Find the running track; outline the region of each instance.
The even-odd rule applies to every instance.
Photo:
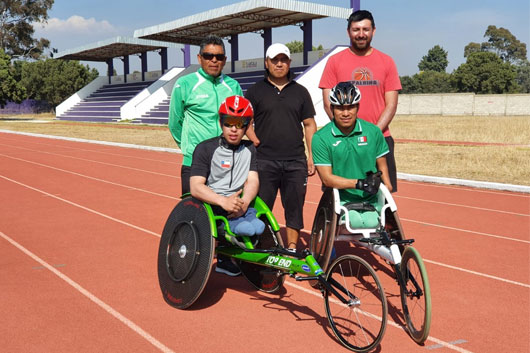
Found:
[[[0,352],[248,352],[347,352],[336,340],[329,329],[320,293],[287,277],[284,291],[279,295],[269,295],[253,290],[243,277],[232,278],[213,272],[203,294],[190,310],[182,311],[171,308],[163,300],[158,287],[156,264],[159,237],[167,216],[178,200],[180,185],[179,175],[181,156],[173,153],[149,151],[0,133]],[[398,289],[387,274],[388,268],[365,253],[353,250],[374,264],[385,287],[389,303],[389,325],[380,348],[381,352],[529,352],[530,312],[529,250],[530,246],[530,194],[401,181],[396,198],[405,232],[409,238],[414,238],[427,266],[432,291],[433,319],[430,338],[423,347],[415,344],[404,331]],[[305,232],[302,242],[306,244],[320,193],[319,178],[310,177],[305,212]],[[280,223],[284,223],[279,200],[274,211]]]

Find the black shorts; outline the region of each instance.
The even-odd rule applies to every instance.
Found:
[[[274,161],[258,159],[259,189],[259,195],[272,211],[278,190],[280,190],[281,199],[284,210],[287,227],[298,230],[302,229],[304,225],[303,220],[303,207],[305,200],[308,173],[307,169],[307,161],[304,157],[303,159]]]
[[[385,137],[385,139],[389,148],[389,153],[385,155],[387,163],[390,181],[392,185],[393,189],[393,192],[397,192],[398,189],[397,184],[397,173],[395,160],[394,153],[394,141],[392,137],[388,136],[389,137]]]

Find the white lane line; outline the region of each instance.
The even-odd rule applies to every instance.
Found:
[[[452,230],[462,232],[480,235],[496,238],[506,240],[524,243],[526,244],[530,244],[530,241],[498,235],[480,232],[468,230],[452,227],[435,224],[403,218],[400,217],[400,220],[419,224],[429,226],[435,227]]]
[[[423,261],[432,264],[448,268],[459,271],[468,273],[487,278],[492,279],[503,282],[516,285],[527,288],[530,288],[530,284],[523,283],[514,281],[499,277],[482,273],[476,271],[468,270],[463,268],[450,265],[430,260],[426,259],[423,259]]]
[[[497,189],[479,188],[478,186],[462,185],[456,183],[452,185],[435,182],[438,179],[442,180],[446,178],[440,177],[425,177],[430,179],[430,181],[413,180],[406,178],[402,178],[402,173],[398,173],[398,179],[400,183],[419,186],[430,188],[439,188],[453,190],[461,192],[481,193],[488,194],[500,195],[510,197],[517,197],[530,198],[530,195],[528,195],[528,191],[524,192],[518,191],[510,191],[501,189]],[[527,186],[522,186],[525,189],[530,187]],[[472,182],[467,180],[461,180],[463,181]],[[421,177],[420,175],[416,175],[414,176]],[[512,184],[504,184],[510,186]],[[454,179],[456,181],[460,179]]]
[[[160,237],[160,235],[140,227],[133,225],[129,223],[104,214],[59,197],[16,181],[1,175],[0,176],[1,178],[51,197],[87,211],[101,216],[108,219],[158,237]],[[459,271],[465,272],[508,283],[530,288],[530,285],[525,284],[489,275],[484,274],[474,271],[469,270],[425,259],[422,259],[426,262]],[[454,346],[435,338],[429,337],[429,339],[436,343],[441,344],[447,347],[460,352],[469,352],[458,347]],[[304,288],[300,287],[302,290],[310,292],[316,295],[317,294]],[[291,285],[291,283],[285,282],[287,283]]]
[[[530,217],[530,214],[519,213],[494,209],[480,207],[464,205],[460,204],[450,203],[438,201],[422,199],[418,198],[409,197],[396,195],[395,198],[398,199],[405,199],[423,202],[425,202],[443,205],[451,206],[460,207],[485,211],[514,215],[526,217]]]
[[[83,161],[95,163],[103,165],[137,171],[144,173],[152,174],[156,175],[165,176],[176,179],[180,179],[182,177],[171,174],[168,174],[156,172],[144,169],[142,169],[110,163],[89,159],[76,157],[58,153],[43,151],[35,150],[27,148],[15,146],[5,145],[6,146],[29,151],[35,153],[39,153],[53,155],[65,158],[68,158]],[[3,154],[3,156],[11,158],[17,158],[13,157]]]
[[[470,270],[459,267],[453,266],[430,260],[423,258],[423,261],[426,262],[448,268],[458,271],[469,273],[484,277],[491,279],[497,280],[503,282],[518,285],[524,287],[530,288],[530,285],[528,284],[518,282],[491,275],[486,274]],[[306,232],[311,233],[311,232],[304,229],[300,230]],[[279,223],[280,226],[285,227],[285,225]],[[513,239],[508,239],[511,240]]]
[[[4,154],[0,154],[1,156],[41,166],[86,178],[117,186],[138,191],[176,200],[179,200],[179,198],[153,192],[146,190],[109,181],[62,169],[27,160],[9,156]],[[499,235],[479,232],[452,227],[435,224],[403,218],[399,218],[402,220],[425,225],[441,228],[464,232],[492,237],[502,239],[526,243],[530,244],[530,241],[522,240]],[[133,169],[139,171],[173,177],[175,177],[170,175],[147,171],[140,169],[125,167],[121,168]],[[92,162],[111,165],[112,166],[116,166],[108,163],[88,160]],[[307,204],[312,204],[319,205],[316,202],[306,201]],[[496,210],[489,210],[497,212],[510,213]],[[80,158],[65,156],[63,157],[78,159]],[[418,199],[417,200],[429,202],[435,202],[431,201]],[[456,205],[463,207],[468,207],[470,206]],[[280,198],[279,194],[276,198]],[[48,151],[43,153],[49,153]]]
[[[505,196],[520,197],[528,198],[528,195],[516,194],[509,192],[503,192],[506,188],[510,189],[522,189],[522,191],[518,190],[514,190],[514,192],[530,193],[530,186],[524,186],[507,184],[483,182],[459,179],[450,179],[452,184],[461,186],[452,186],[442,183],[446,182],[449,178],[438,177],[417,175],[412,174],[398,173],[398,178],[401,182],[415,184],[419,182],[426,187],[438,187],[463,191],[500,194]],[[178,149],[157,147],[129,144],[92,140],[66,137],[13,131],[0,129],[0,133],[24,135],[33,137],[63,140],[84,143],[98,144],[103,145],[134,149],[174,153],[181,154],[182,152]],[[308,185],[313,185],[321,187],[321,183],[308,183]],[[87,150],[96,153],[107,153],[97,151]],[[417,179],[415,183],[411,182],[412,178]],[[131,158],[140,158],[142,157],[125,156]],[[120,153],[119,157],[124,157]]]
[[[182,154],[180,149],[176,148],[152,147],[154,146],[138,145],[103,141],[64,137],[60,136],[38,134],[6,130],[0,130],[0,133],[4,133],[18,135],[23,135],[32,137],[56,140],[62,140],[80,143],[92,144],[132,149],[137,149],[158,152],[167,152],[175,154]],[[62,148],[66,148],[76,150],[109,155],[129,158],[154,161],[167,164],[175,164],[179,165],[182,163],[160,160],[156,160],[135,156],[126,155],[118,153],[113,153],[89,149],[85,149],[68,146],[59,146]],[[52,144],[48,144],[40,142],[31,142],[34,143],[57,148],[58,146]]]
[[[155,236],[160,238],[160,234],[156,233],[124,221],[115,218],[94,210],[73,202],[41,190],[22,183],[9,178],[2,175],[0,177],[8,181],[45,195],[66,203],[73,206],[84,210],[97,215],[124,225],[132,228]]]
[[[10,243],[15,247],[64,281],[101,308],[109,314],[120,321],[151,344],[163,352],[174,353],[174,351],[167,347],[136,324],[87,290],[79,284],[52,266],[11,238],[1,231],[0,232],[0,236]]]
[[[471,353],[471,351],[466,350],[460,347],[458,347],[448,342],[443,341],[432,336],[430,336],[426,339],[435,343],[452,350],[463,353]],[[291,281],[285,281],[284,283],[291,287],[320,298],[323,296],[318,291],[309,289],[294,283]],[[394,328],[398,328],[402,330],[407,330],[404,326],[397,323],[391,320],[387,320],[387,323]]]
[[[8,155],[0,154],[0,156],[20,161],[27,163],[36,165],[58,171],[74,175],[92,180],[109,184],[115,186],[122,187],[128,189],[146,193],[158,196],[175,200],[179,200],[180,198],[158,193],[122,184],[117,183],[102,179],[90,176],[59,168],[54,167],[36,162],[9,156]]]
[[[87,211],[94,214],[101,216],[105,218],[135,229],[155,236],[160,238],[160,234],[156,233],[121,220],[115,218],[94,210],[57,196],[14,180],[13,180],[2,175],[0,177],[6,180],[27,188],[43,194],[69,204],[73,206]],[[424,259],[424,261],[456,270],[460,271],[474,274],[492,279],[499,280],[508,283],[519,285],[525,287],[529,287],[529,285],[485,274],[480,273],[475,271],[468,270],[461,268],[432,261]]]

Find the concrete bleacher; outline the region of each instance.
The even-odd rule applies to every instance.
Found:
[[[168,121],[170,101],[170,96],[166,96],[168,97],[162,101],[146,113],[142,115],[140,119],[135,119],[132,121],[133,123],[154,124],[166,124],[167,126]]]
[[[104,85],[63,113],[56,117],[60,120],[80,121],[101,122],[113,122],[121,120],[120,112],[120,108],[128,101],[144,89],[153,83],[153,81],[143,81],[138,82]]]
[[[166,125],[168,122],[170,97],[175,81],[181,76],[195,72],[201,66],[194,64],[187,67],[173,67],[163,74],[158,70],[145,72],[146,81],[140,81],[143,77],[139,73],[127,74],[127,83],[123,83],[125,79],[123,75],[110,77],[100,76],[56,107],[56,119],[65,120],[107,122],[114,122],[119,121],[136,123]],[[316,117],[318,127],[329,121],[322,107],[322,94],[317,85],[323,70],[327,56],[346,47],[338,46],[329,51],[325,50],[314,51],[309,53],[309,65],[303,65],[302,53],[293,53],[291,70],[295,79],[309,90],[317,111]],[[255,83],[264,78],[264,63],[263,58],[256,58],[235,61],[235,72],[230,72],[231,68],[230,62],[226,64],[223,73],[232,77],[239,82],[244,92]],[[108,84],[110,79],[112,84]]]
[[[168,122],[170,98],[169,95],[167,98],[154,107],[148,112],[142,115],[140,119],[133,120],[134,123],[155,124],[167,124]],[[229,73],[228,75],[238,81],[244,93],[250,87],[260,80],[264,78],[265,72],[264,70],[256,70],[247,72]],[[294,78],[306,70],[310,66],[299,66],[291,68]]]

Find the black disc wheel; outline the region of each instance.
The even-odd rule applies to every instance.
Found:
[[[328,267],[333,247],[337,222],[337,216],[334,210],[334,205],[333,190],[329,188],[326,188],[318,205],[313,224],[310,241],[310,250],[321,268],[325,271]],[[312,282],[313,287],[316,284]]]
[[[326,279],[348,302],[344,303],[329,290],[324,293],[324,297],[327,316],[333,332],[343,346],[355,352],[367,352],[377,347],[383,337],[386,328],[388,308],[384,290],[375,272],[367,262],[357,256],[347,255],[338,258],[331,264],[327,272]]]
[[[160,242],[158,256],[158,272],[159,284],[165,301],[170,305],[180,309],[184,309],[190,306],[195,302],[202,292],[210,275],[215,247],[215,240],[212,234],[212,230],[206,210],[201,202],[190,197],[182,200],[170,214],[163,231]]]
[[[402,278],[405,285],[401,290],[401,300],[406,323],[409,333],[413,340],[419,344],[423,344],[429,335],[431,320],[431,302],[430,287],[425,267],[422,258],[416,249],[410,246],[407,246],[402,256],[401,269]]]
[[[284,279],[282,271],[268,267],[238,260],[237,262],[240,269],[246,279],[255,287],[259,290],[269,293],[274,293],[283,287]],[[272,249],[279,245],[283,247],[283,242],[279,232],[274,232],[265,214],[260,217],[260,218],[266,225],[264,232],[258,236],[258,240],[254,247],[256,249]]]

